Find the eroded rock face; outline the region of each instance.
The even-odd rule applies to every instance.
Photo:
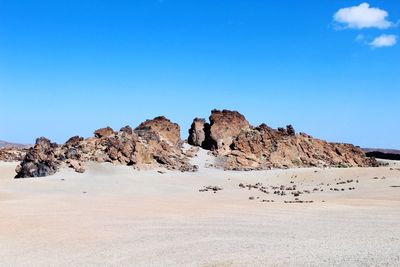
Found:
[[[222,154],[228,151],[230,146],[234,140],[241,132],[250,128],[250,125],[243,115],[236,111],[222,110],[212,110],[211,115],[209,118],[210,122],[210,128],[209,133],[205,132],[206,136],[206,140],[210,143],[210,148],[213,150],[219,150]]]
[[[17,174],[16,178],[35,177],[45,176],[53,174],[61,167],[71,167],[77,172],[81,173],[85,171],[85,163],[90,161],[103,162],[110,162],[114,164],[131,165],[137,168],[148,168],[163,167],[167,169],[185,171],[196,171],[197,167],[190,164],[189,159],[182,150],[181,143],[179,126],[164,117],[158,117],[152,120],[148,120],[140,125],[134,130],[128,126],[123,127],[120,131],[115,132],[109,127],[95,131],[95,136],[87,139],[77,136],[72,137],[64,145],[58,145],[51,143],[48,139],[42,138],[38,139],[34,148],[30,150],[16,170]]]
[[[252,170],[276,168],[281,168],[322,166],[347,167],[358,166],[362,167],[369,166],[376,166],[379,164],[373,159],[367,158],[362,150],[350,144],[340,144],[330,143],[317,139],[305,134],[297,134],[291,124],[283,128],[273,129],[264,124],[257,127],[251,127],[243,115],[235,111],[223,111],[213,110],[210,119],[210,131],[204,130],[203,133],[196,133],[196,137],[204,134],[204,139],[209,141],[212,145],[208,147],[198,143],[192,142],[193,145],[202,146],[203,148],[212,150],[214,155],[218,156],[219,167],[235,170]],[[193,121],[192,128],[200,131],[201,127],[196,127],[196,121]],[[189,140],[195,136],[192,130],[189,136]]]
[[[35,144],[33,148],[30,148],[21,164],[16,169],[17,174],[16,178],[37,177],[41,177],[51,175],[55,173],[58,169],[59,165],[59,161],[56,154],[57,144],[51,142],[47,138],[41,137],[37,139]]]
[[[178,124],[172,122],[163,116],[159,116],[151,120],[147,120],[139,125],[134,131],[139,134],[144,133],[152,133],[158,136],[160,141],[164,140],[172,145],[177,145],[181,142],[180,133],[180,128]]]
[[[188,143],[195,146],[200,146],[205,149],[218,150],[220,155],[229,151],[231,145],[236,137],[244,130],[250,129],[250,125],[243,115],[236,111],[222,110],[212,110],[209,119],[211,123],[206,123],[205,119],[195,118],[189,131]]]
[[[205,131],[209,131],[210,125],[202,118],[195,118],[189,130],[189,135],[188,142],[190,145],[204,147],[208,145],[206,143],[205,145],[206,137]]]

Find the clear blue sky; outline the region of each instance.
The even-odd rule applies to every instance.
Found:
[[[185,138],[193,117],[208,117],[212,108],[240,110],[254,126],[264,121],[273,128],[291,123],[296,129],[330,141],[348,142],[367,147],[400,148],[400,44],[377,48],[371,45],[374,39],[382,34],[399,36],[400,0],[367,1],[370,6],[387,12],[391,26],[384,29],[377,27],[352,27],[334,20],[334,15],[340,8],[359,6],[363,1],[316,0],[258,1],[212,0],[190,1],[186,0],[86,1],[36,1],[0,0],[0,140],[32,143],[37,136],[46,136],[57,142],[63,142],[72,135],[91,136],[94,129],[109,125],[117,130],[127,124],[135,126],[144,120],[161,114],[180,124]]]

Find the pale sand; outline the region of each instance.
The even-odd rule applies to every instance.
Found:
[[[91,164],[85,174],[79,174],[67,169],[50,177],[13,180],[15,163],[0,163],[0,266],[244,266],[363,266],[370,265],[400,266],[400,187],[390,187],[400,185],[400,163],[396,162],[392,167],[339,169],[301,169],[248,172],[228,172],[201,167],[198,173],[167,172],[163,175],[155,171],[135,171],[130,167],[105,164]],[[265,185],[290,185],[292,179],[300,189],[308,188],[312,190],[319,183],[331,183],[340,178],[359,180],[350,184],[357,189],[353,191],[334,192],[324,185],[324,192],[301,195],[300,199],[316,201],[310,204],[284,204],[283,200],[294,200],[293,196],[266,195],[256,190],[240,189],[237,184],[261,182]],[[225,188],[217,193],[197,191],[208,184]],[[204,165],[205,152],[201,150],[199,158],[194,160]],[[261,203],[263,199],[274,199],[275,203]],[[250,196],[262,198],[249,201]],[[336,184],[332,187],[349,187]]]

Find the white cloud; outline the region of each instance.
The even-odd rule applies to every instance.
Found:
[[[395,35],[386,35],[384,34],[380,36],[375,38],[369,45],[374,48],[389,47],[394,46],[397,42],[397,36]]]
[[[354,6],[340,9],[334,14],[334,20],[339,23],[344,24],[346,28],[360,29],[367,28],[374,28],[385,29],[390,27],[394,24],[387,20],[388,12],[384,10],[377,8],[370,7],[369,3],[363,3],[358,6]]]

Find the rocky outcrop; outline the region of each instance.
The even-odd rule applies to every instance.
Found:
[[[23,160],[28,150],[32,145],[19,144],[17,143],[12,143],[0,140],[0,161],[8,162],[21,161]]]
[[[350,144],[329,143],[312,137],[303,133],[296,134],[294,127],[289,125],[284,128],[273,129],[264,124],[257,127],[251,126],[244,116],[237,111],[221,110],[212,110],[208,123],[203,119],[196,118],[193,122],[189,131],[188,143],[211,151],[218,159],[213,166],[236,170],[254,170],[276,168],[307,167],[316,166],[320,167],[329,166],[344,167],[361,166],[377,166],[377,161],[373,158],[367,158],[362,150]],[[129,126],[122,127],[118,132],[109,127],[96,130],[93,137],[87,138],[76,136],[72,137],[62,145],[58,145],[43,137],[36,140],[35,146],[19,155],[24,158],[16,170],[18,178],[47,176],[53,174],[63,167],[69,167],[80,173],[84,172],[86,163],[91,161],[127,165],[140,169],[144,169],[161,167],[172,170],[189,171],[196,171],[198,167],[190,164],[190,158],[195,156],[197,152],[194,148],[183,150],[179,126],[164,117],[160,116],[142,123],[137,127],[133,129]],[[0,150],[0,159],[13,157]]]
[[[64,145],[58,145],[50,142],[48,139],[42,138],[37,139],[35,146],[27,154],[16,170],[17,174],[16,178],[35,177],[45,176],[53,174],[62,167],[70,167],[80,173],[84,172],[86,163],[90,161],[103,162],[110,162],[114,164],[131,165],[136,168],[143,169],[162,167],[170,170],[191,171],[197,171],[197,166],[191,165],[188,158],[182,149],[182,141],[180,137],[180,129],[178,125],[170,121],[164,117],[158,117],[154,119],[146,121],[133,130],[128,126],[123,127],[120,131],[115,132],[109,127],[96,130],[93,137],[85,139],[78,136],[71,137]]]
[[[107,128],[102,128],[95,131],[94,133],[95,137],[100,138],[110,136],[114,134],[114,132],[112,128],[110,127],[105,127]]]
[[[204,142],[206,141],[206,136],[205,132],[210,130],[209,129],[210,127],[209,123],[206,123],[205,119],[199,118],[195,118],[189,130],[189,134],[188,143],[191,145],[196,146],[200,146],[204,147],[208,145]]]
[[[367,158],[362,150],[350,144],[344,144],[330,143],[312,137],[303,133],[297,135],[292,125],[289,125],[284,128],[273,129],[264,124],[257,127],[250,126],[244,116],[237,112],[224,110],[223,111],[213,110],[210,119],[210,131],[205,131],[202,133],[196,133],[199,137],[204,133],[204,137],[212,146],[193,144],[211,150],[218,158],[219,166],[226,169],[241,170],[252,170],[276,168],[306,167],[317,166],[328,166],[347,167],[358,166],[362,167],[369,166],[376,166],[377,162],[373,159]],[[193,130],[189,136],[189,141],[193,136]]]
[[[291,136],[295,136],[296,133],[292,125],[287,125],[286,128],[286,133]]]
[[[17,161],[22,161],[24,158],[28,150],[29,149],[24,148],[12,147],[7,147],[5,148],[0,148],[0,161],[10,162]]]
[[[35,177],[41,177],[50,175],[55,173],[58,169],[60,162],[58,158],[56,153],[58,145],[54,143],[52,143],[47,138],[42,137],[37,139],[35,144],[33,148],[30,148],[24,159],[20,165],[16,169],[17,174],[16,178]]]
[[[180,128],[178,124],[172,122],[163,116],[159,116],[151,120],[147,120],[139,125],[135,130],[135,131],[139,136],[144,133],[145,135],[149,133],[152,134],[157,135],[160,141],[164,141],[172,145],[177,145],[181,142],[180,133]]]
[[[235,137],[239,135],[241,132],[249,129],[250,125],[243,115],[236,111],[222,110],[212,110],[209,118],[210,122],[210,130],[205,132],[207,143],[209,143],[210,149],[219,151],[219,154],[223,154],[229,152],[229,147],[232,143]]]

